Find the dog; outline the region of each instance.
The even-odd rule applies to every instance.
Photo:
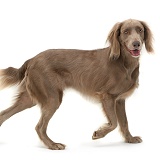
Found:
[[[128,123],[125,108],[125,99],[132,94],[134,90],[138,87],[139,65],[139,57],[140,57],[143,44],[148,52],[153,53],[153,47],[152,42],[153,36],[149,27],[145,22],[133,19],[129,19],[122,22],[116,23],[111,30],[106,41],[111,45],[105,48],[94,50],[59,49],[50,49],[40,53],[34,57],[28,60],[18,69],[11,67],[0,70],[0,85],[1,89],[14,85],[19,85],[18,95],[16,98],[15,103],[9,108],[1,112],[0,113],[0,126],[5,121],[15,114],[38,104],[41,109],[41,117],[35,129],[39,137],[48,148],[54,150],[61,150],[65,149],[65,145],[60,143],[56,143],[49,138],[46,132],[49,121],[61,104],[63,96],[63,89],[72,88],[81,92],[82,94],[96,98],[101,102],[103,110],[108,121],[109,122],[101,126],[98,130],[93,133],[92,139],[95,140],[103,137],[116,128],[119,123],[122,134],[126,142],[131,143],[138,143],[142,142],[141,138],[137,136],[132,136],[128,128]]]

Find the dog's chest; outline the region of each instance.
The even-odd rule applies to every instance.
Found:
[[[131,95],[138,86],[138,79],[139,78],[135,79],[131,77],[127,76],[126,78],[127,79],[122,82],[122,87],[120,91],[119,89],[118,98],[119,99],[125,98],[124,99]]]
[[[113,75],[114,79],[113,77],[113,83],[111,87],[110,85],[110,94],[112,94],[120,96],[125,96],[125,97],[131,94],[138,85],[138,79],[139,71],[139,67],[131,68],[128,69],[124,67],[120,70],[122,71],[121,74],[117,74],[119,73]],[[118,70],[117,72],[119,72]]]

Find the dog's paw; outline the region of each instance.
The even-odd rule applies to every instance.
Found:
[[[111,124],[109,123],[105,123],[105,124],[101,126],[98,130],[93,133],[92,139],[94,140],[99,139],[104,137],[110,132]]]
[[[3,117],[2,116],[0,112],[0,127],[4,121]]]
[[[107,134],[103,134],[99,129],[97,132],[96,130],[93,134],[92,139],[94,140],[102,138]]]
[[[58,143],[54,143],[48,147],[50,148],[48,149],[55,150],[64,150],[66,146],[64,144]]]
[[[127,143],[141,143],[142,141],[142,139],[140,137],[136,136],[135,137],[131,137],[127,139],[126,140]]]
[[[92,138],[94,140],[99,139],[105,137],[107,133],[106,132],[106,131],[100,128],[100,129],[94,132]]]

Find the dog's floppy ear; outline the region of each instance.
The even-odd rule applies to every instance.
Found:
[[[152,45],[153,36],[151,31],[149,27],[145,22],[141,21],[140,21],[144,28],[144,37],[145,47],[148,52],[154,52]]]
[[[121,23],[116,23],[111,30],[106,41],[108,41],[110,44],[110,60],[117,60],[119,58],[120,54],[120,46],[119,39],[120,31]]]

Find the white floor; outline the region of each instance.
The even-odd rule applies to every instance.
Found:
[[[56,151],[48,150],[40,141],[34,129],[39,119],[40,112],[37,106],[14,116],[4,123],[0,128],[0,155],[1,159],[6,160],[14,159],[19,160],[39,160],[43,159],[48,160],[54,159],[59,160],[66,159],[64,160],[102,159],[109,159],[138,160],[147,158],[155,160],[160,158],[159,150],[160,138],[159,121],[160,123],[160,104],[159,100],[160,80],[159,74],[160,64],[160,31],[159,33],[160,23],[159,21],[160,13],[156,0],[149,1],[145,2],[136,0],[132,3],[124,0],[120,1],[113,0],[112,2],[101,1],[97,0],[93,1],[74,1],[70,0],[62,2],[63,1],[20,1],[19,0],[0,2],[0,64],[0,68],[5,68],[11,66],[19,68],[25,60],[34,56],[39,52],[49,48],[67,48],[90,49],[102,48],[109,32],[111,28],[117,21],[121,21],[125,19],[132,18],[143,20],[149,24],[154,35],[154,41],[155,55],[148,55],[144,49],[140,62],[140,85],[134,94],[127,101],[127,113],[131,134],[137,136],[141,136],[144,141],[140,144],[130,144],[124,143],[119,131],[115,130],[102,139],[94,141],[92,139],[92,135],[95,130],[106,121],[100,108],[100,104],[91,100],[88,100],[72,90],[65,91],[64,101],[59,109],[49,123],[48,134],[54,141],[63,143],[67,145],[66,150],[62,151]],[[0,91],[0,110],[7,108],[12,103],[13,88]]]

